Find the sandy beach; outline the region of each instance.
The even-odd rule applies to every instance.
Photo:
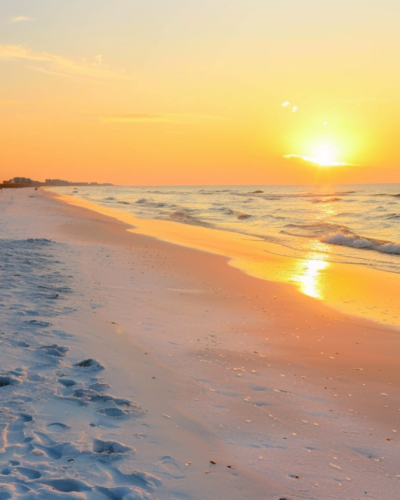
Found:
[[[1,275],[0,304],[0,499],[190,499],[383,500],[400,498],[400,424],[399,329],[370,319],[364,307],[360,316],[336,310],[324,302],[300,293],[295,285],[256,278],[228,264],[228,257],[156,239],[153,235],[135,233],[131,225],[87,208],[69,205],[47,191],[28,189],[3,191],[0,195]],[[357,279],[357,271],[344,275],[351,286]],[[264,266],[273,268],[273,259],[266,256]],[[370,282],[379,272],[364,275]],[[376,291],[382,287],[377,277]]]

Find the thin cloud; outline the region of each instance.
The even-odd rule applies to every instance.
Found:
[[[284,155],[283,158],[291,160],[292,159],[302,161],[313,164],[326,167],[352,166],[357,166],[357,165],[349,163],[339,162],[327,162],[323,164],[320,163],[317,158],[293,154],[288,154],[290,155]]]
[[[77,75],[48,70],[44,68],[40,67],[36,67],[27,65],[26,67],[29,69],[42,73],[54,76],[62,77],[65,78],[65,77],[69,78],[82,80],[100,85],[107,85],[107,82],[104,82],[104,81],[87,78],[83,76]]]
[[[95,56],[94,63],[84,59],[78,62],[62,56],[45,52],[38,53],[25,46],[19,45],[4,45],[0,44],[0,60],[31,62],[41,62],[46,67],[28,66],[31,69],[44,72],[58,76],[62,76],[69,77],[73,76],[99,80],[108,80],[126,78],[128,77],[122,72],[118,72],[111,69],[103,63],[100,55]]]
[[[173,114],[126,114],[122,115],[115,115],[105,116],[100,118],[101,123],[119,123],[123,124],[136,123],[185,123],[193,121],[206,120],[220,120],[224,118],[208,115],[195,115]]]
[[[50,55],[44,53],[42,54],[38,54],[32,51],[28,48],[26,48],[20,45],[4,45],[0,44],[0,60],[18,60],[18,59],[34,61],[50,61]]]
[[[14,24],[17,23],[25,22],[30,21],[34,21],[35,19],[24,16],[17,16],[19,17],[15,17],[10,20],[10,23]]]

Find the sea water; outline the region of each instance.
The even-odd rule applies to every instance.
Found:
[[[183,224],[196,225],[224,231],[231,231],[257,237],[279,245],[279,254],[298,258],[356,264],[391,272],[400,273],[400,184],[355,184],[349,185],[289,186],[222,186],[154,187],[118,186],[59,187],[51,189],[59,194],[71,195],[106,207],[118,209],[141,218],[173,221]]]

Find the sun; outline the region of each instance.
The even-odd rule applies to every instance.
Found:
[[[321,166],[330,166],[334,165],[338,163],[337,158],[337,149],[333,143],[329,144],[323,145],[318,148],[313,156],[315,162]]]
[[[338,161],[338,149],[334,143],[329,143],[320,145],[314,150],[313,154],[309,156],[297,155],[293,154],[283,156],[286,158],[300,158],[305,161],[315,164],[321,167],[331,167],[344,166],[348,164]]]

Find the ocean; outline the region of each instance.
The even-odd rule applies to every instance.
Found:
[[[350,185],[286,186],[192,186],[135,187],[131,186],[83,187],[58,187],[51,190],[60,194],[69,195],[93,202],[99,205],[130,213],[140,218],[174,221],[183,224],[194,225],[255,236],[278,245],[278,252],[284,256],[333,262],[357,264],[389,272],[400,273],[400,184],[356,184]]]

